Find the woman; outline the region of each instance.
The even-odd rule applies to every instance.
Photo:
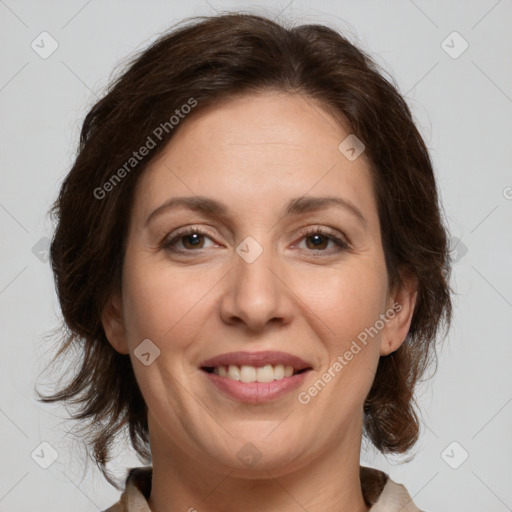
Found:
[[[196,20],[165,35],[139,56],[88,114],[83,124],[79,153],[54,206],[58,224],[50,251],[60,303],[68,331],[59,355],[78,347],[80,369],[71,381],[43,401],[65,400],[77,405],[76,418],[89,421],[94,458],[110,483],[114,483],[106,468],[113,439],[127,427],[134,449],[149,466],[131,469],[119,502],[108,512],[143,511],[320,510],[390,512],[418,510],[405,488],[375,469],[359,467],[362,433],[383,453],[404,453],[415,444],[420,429],[413,402],[414,386],[435,354],[434,344],[441,327],[448,327],[451,317],[447,242],[432,166],[423,141],[401,96],[365,54],[336,32],[319,24],[287,28],[260,16],[231,14]]]

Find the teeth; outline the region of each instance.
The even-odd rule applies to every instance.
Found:
[[[240,367],[236,365],[220,366],[214,368],[213,373],[234,380],[248,383],[253,382],[257,382],[266,383],[292,376],[294,371],[292,366],[285,366],[280,364],[278,365],[266,365],[262,367],[256,367],[245,365]]]
[[[227,371],[227,377],[233,380],[240,381],[240,371],[239,367],[234,365],[230,365]]]
[[[273,381],[275,377],[275,373],[274,369],[272,365],[268,365],[261,367],[257,368],[256,373],[256,381],[259,382],[271,382]]]
[[[277,366],[273,367],[274,371],[274,378],[275,380],[279,380],[283,378],[285,375],[284,366],[282,365],[275,365]],[[293,374],[293,370],[292,368],[292,372]]]
[[[252,382],[256,381],[256,375],[257,371],[256,368],[249,366],[241,366],[240,369],[240,381],[245,382]]]

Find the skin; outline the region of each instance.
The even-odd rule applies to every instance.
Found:
[[[183,122],[163,152],[153,160],[139,180],[134,199],[123,271],[122,290],[112,296],[103,314],[104,331],[115,350],[131,356],[136,377],[148,407],[149,436],[153,455],[153,485],[149,503],[152,511],[190,510],[206,511],[367,511],[358,477],[364,400],[370,389],[380,357],[398,349],[408,332],[416,298],[414,282],[407,280],[400,289],[390,291],[380,235],[380,226],[369,166],[364,155],[350,162],[337,148],[350,133],[319,102],[299,94],[266,92],[230,100],[198,111]],[[232,400],[213,387],[199,367],[201,361],[225,352],[275,350],[293,353],[313,366],[301,388],[269,403],[249,404]],[[308,389],[351,345],[360,332],[374,324],[396,302],[403,307],[306,406],[297,401],[298,392]],[[332,206],[313,212],[284,217],[281,209],[290,199],[305,196],[336,196],[352,202],[366,218],[366,225],[347,209]],[[228,206],[227,216],[217,217],[180,208],[155,215],[146,226],[147,216],[172,197],[204,195]],[[194,239],[183,235],[172,246],[183,254],[162,247],[162,242],[184,225],[209,229],[211,234]],[[251,264],[239,256],[235,248],[250,235],[264,250]],[[133,353],[143,339],[151,339],[161,354],[147,367]],[[249,468],[236,454],[248,441],[257,447],[262,459]],[[303,234],[306,227],[322,227],[349,243],[348,249],[339,247],[332,240]]]

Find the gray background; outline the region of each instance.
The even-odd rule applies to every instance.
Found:
[[[53,227],[46,214],[76,151],[80,122],[100,94],[116,64],[146,45],[175,22],[191,15],[206,15],[237,8],[303,23],[325,23],[341,30],[375,58],[394,77],[408,101],[433,158],[458,260],[453,269],[455,312],[453,327],[441,351],[437,375],[418,389],[418,401],[423,411],[423,431],[412,461],[406,465],[366,450],[362,462],[389,472],[393,479],[404,484],[420,508],[434,512],[461,510],[468,512],[512,510],[512,388],[511,383],[512,273],[511,269],[512,155],[512,1],[428,2],[419,0],[383,2],[353,1],[283,2],[171,1],[30,1],[0,0],[0,45],[2,52],[0,72],[1,146],[0,220],[2,232],[0,278],[1,335],[0,408],[1,453],[0,476],[0,511],[98,511],[114,503],[119,495],[85,459],[84,447],[71,432],[65,409],[36,402],[33,389],[56,346],[47,332],[58,325],[59,311],[44,247]],[[56,51],[45,60],[30,47],[33,40],[40,47],[43,30],[59,43]],[[141,465],[121,443],[113,469],[122,477],[125,465]],[[50,462],[51,451],[39,443],[48,442],[58,453],[58,458],[45,470],[33,460]],[[51,48],[49,39],[45,39],[44,49]],[[469,47],[459,56],[466,40]]]

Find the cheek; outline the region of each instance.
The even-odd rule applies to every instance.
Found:
[[[152,261],[150,257],[132,257],[133,264],[127,264],[123,279],[123,307],[128,335],[128,342],[132,347],[142,339],[149,338],[157,344],[163,344],[166,339],[173,339],[173,346],[178,346],[181,339],[186,339],[192,334],[190,330],[197,330],[200,323],[196,320],[201,316],[202,304],[207,304],[207,294],[213,287],[218,278],[214,278],[213,274],[197,268],[172,268],[168,263]]]
[[[386,276],[381,274],[377,267],[369,265],[357,269],[353,268],[326,276],[325,284],[320,291],[306,293],[308,306],[320,320],[314,328],[318,332],[321,328],[323,333],[322,342],[325,353],[324,364],[312,386],[303,390],[302,400],[315,402],[319,410],[325,410],[327,415],[335,422],[345,421],[355,411],[361,408],[373,382],[379,359],[381,332],[372,330],[384,311],[387,288]]]
[[[325,269],[312,275],[305,275],[296,283],[301,289],[300,294],[305,304],[325,323],[325,330],[332,344],[339,345],[342,349],[344,343],[355,337],[366,328],[373,325],[385,308],[387,295],[387,280],[385,269],[374,260],[362,259],[355,264],[340,266],[336,269]]]
[[[186,363],[187,359],[191,352],[198,349],[193,346],[198,332],[208,316],[205,308],[207,304],[207,292],[212,289],[216,279],[202,270],[187,268],[171,268],[169,264],[152,259],[142,251],[132,256],[127,262],[123,276],[123,308],[127,339],[129,345],[136,377],[140,388],[148,406],[160,417],[164,417],[169,411],[181,408],[182,388],[187,377],[186,372],[190,371]],[[137,361],[137,348],[144,339],[149,339],[159,350],[158,356],[147,366]],[[176,375],[180,375],[180,381],[176,382]]]
[[[333,415],[341,418],[347,411],[359,409],[371,387],[379,360],[381,332],[376,333],[371,329],[384,311],[387,294],[387,276],[384,268],[378,261],[361,258],[357,264],[340,267],[336,272],[327,272],[323,275],[318,274],[313,282],[319,285],[312,288],[310,278],[302,282],[304,301],[320,320],[314,328],[318,333],[323,331],[322,342],[325,352],[324,366],[317,377],[331,390],[326,393],[318,393],[316,388],[304,390],[308,396],[315,397],[319,407],[332,408],[333,394],[337,396],[336,402],[338,406],[331,411]],[[319,383],[317,387],[322,390],[323,384]]]

